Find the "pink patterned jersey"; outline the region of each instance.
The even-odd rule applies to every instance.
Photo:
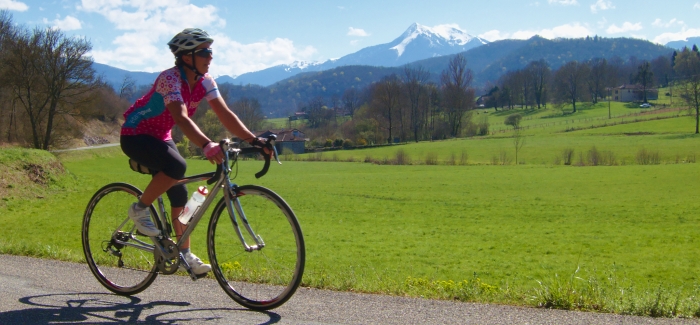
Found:
[[[175,124],[174,119],[165,106],[173,102],[181,102],[186,105],[188,116],[193,116],[201,100],[205,99],[209,101],[220,96],[216,83],[209,73],[198,79],[191,93],[186,79],[182,78],[184,72],[182,68],[174,67],[164,71],[158,76],[149,92],[133,104],[124,114],[125,121],[121,130],[121,135],[137,135],[146,134],[165,141],[171,139],[171,130]]]

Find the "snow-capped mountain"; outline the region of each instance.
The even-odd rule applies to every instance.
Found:
[[[473,36],[451,25],[444,25],[429,27],[414,23],[400,36],[389,43],[367,47],[359,51],[342,57],[338,59],[321,62],[297,62],[287,65],[281,65],[258,71],[243,74],[232,80],[234,84],[256,84],[267,86],[302,72],[321,71],[347,65],[363,65],[393,67],[428,58],[461,53],[489,42]]]
[[[302,72],[309,71],[320,71],[324,69],[318,69],[318,67],[325,62],[296,61],[290,64],[279,65],[258,71],[241,74],[235,78],[217,78],[217,82],[228,82],[234,84],[256,84],[264,86],[270,85],[276,82],[290,77]]]

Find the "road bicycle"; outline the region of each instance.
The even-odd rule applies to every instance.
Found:
[[[166,211],[162,196],[150,208],[154,224],[161,230],[161,236],[149,237],[139,232],[127,214],[129,205],[138,200],[143,191],[128,183],[111,183],[98,190],[89,201],[83,217],[82,230],[83,251],[90,269],[99,282],[109,290],[119,295],[133,295],[145,290],[159,274],[172,274],[183,268],[194,281],[200,278],[193,273],[180,251],[180,244],[189,238],[209,207],[214,203],[220,191],[224,194],[214,205],[206,236],[208,254],[215,278],[226,293],[239,304],[254,310],[266,310],[278,307],[291,298],[301,282],[305,263],[305,246],[301,228],[293,210],[278,194],[267,188],[255,185],[239,186],[232,182],[232,168],[236,168],[237,175],[239,159],[248,155],[261,153],[265,159],[263,169],[254,175],[259,178],[267,173],[272,155],[280,164],[272,135],[266,139],[264,147],[256,147],[239,148],[238,143],[225,139],[219,142],[225,157],[223,162],[217,165],[216,171],[186,177],[177,184],[186,184],[205,181],[209,184],[214,184],[202,205],[194,214],[178,243],[170,220]],[[155,172],[131,161],[132,168],[147,175]],[[270,149],[271,154],[265,155],[265,146]]]

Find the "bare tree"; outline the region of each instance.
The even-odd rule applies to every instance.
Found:
[[[30,123],[34,148],[47,150],[51,146],[58,116],[79,114],[78,108],[87,100],[91,100],[87,95],[99,86],[99,82],[96,81],[92,67],[92,58],[85,56],[91,49],[90,43],[83,39],[66,37],[59,29],[42,29],[36,28],[31,32],[21,31],[16,38],[3,44],[4,50],[5,78],[14,78],[9,87],[12,94],[18,101],[19,106],[25,110]]]
[[[431,83],[426,86],[427,98],[426,102],[427,106],[425,111],[426,131],[430,139],[435,139],[439,137],[436,131],[435,120],[437,115],[439,115],[441,107],[439,90],[436,84]]]
[[[655,80],[655,84],[665,87],[669,85],[670,81],[673,76],[673,69],[671,63],[671,58],[664,56],[660,56],[655,59],[651,61],[652,70]]]
[[[602,58],[595,58],[588,62],[590,72],[586,81],[588,86],[588,90],[591,96],[592,103],[597,103],[600,98],[604,98],[606,93],[605,88],[606,90],[608,75],[608,64],[606,59]]]
[[[325,113],[326,107],[323,98],[318,96],[310,100],[307,107],[305,107],[309,123],[309,127],[313,128],[317,128],[325,124],[325,118],[327,114]]]
[[[521,102],[522,93],[522,89],[517,71],[509,71],[500,78],[501,89],[500,94],[501,99],[504,101],[504,104],[507,103],[508,109],[513,109],[518,102]]]
[[[635,80],[642,86],[643,90],[643,102],[646,103],[647,101],[647,90],[653,86],[654,76],[651,66],[649,62],[646,61],[639,65],[637,74]]]
[[[121,84],[119,88],[119,98],[125,99],[130,101],[134,94],[136,85],[136,81],[129,75],[125,74]]]
[[[695,109],[695,132],[696,134],[700,133],[700,55],[696,52],[685,48],[676,56],[674,68],[676,74],[680,79],[680,97],[691,107]]]
[[[521,127],[515,127],[514,132],[513,142],[515,150],[515,162],[516,166],[519,163],[518,158],[522,148],[523,147],[525,143],[525,139],[521,131]]]
[[[423,116],[421,113],[421,105],[423,97],[427,97],[427,93],[424,86],[430,76],[429,72],[420,67],[416,68],[409,68],[408,66],[404,68],[404,83],[403,83],[410,107],[410,124],[415,143],[420,140],[419,135],[421,130],[421,126],[424,125]]]
[[[443,106],[445,107],[450,136],[456,137],[460,135],[462,126],[469,110],[474,108],[475,103],[474,100],[475,96],[474,89],[470,87],[472,80],[472,71],[466,67],[467,61],[461,54],[457,54],[454,58],[450,60],[447,69],[442,72],[441,78],[443,97]]]
[[[396,114],[400,101],[401,91],[401,82],[395,74],[393,74],[384,78],[374,86],[372,94],[372,100],[373,104],[379,111],[381,116],[387,121],[388,125],[386,128],[388,131],[388,143],[391,143],[393,138],[393,130],[395,126]]]
[[[534,61],[529,64],[526,68],[529,72],[529,76],[532,78],[535,101],[538,109],[543,105],[547,106],[546,105],[546,94],[547,86],[551,77],[551,71],[549,66],[543,58],[538,61]]]
[[[233,103],[232,108],[231,108],[241,120],[249,129],[258,131],[262,130],[264,121],[265,121],[265,116],[262,110],[261,105],[257,99],[251,98],[243,97]]]
[[[358,91],[354,86],[345,90],[342,96],[342,102],[345,109],[352,118],[355,111],[360,105],[361,99],[360,95]]]
[[[336,125],[337,123],[337,118],[340,101],[340,97],[336,94],[333,94],[330,99],[331,108],[333,115],[333,120]]]
[[[554,75],[555,83],[555,99],[560,102],[567,102],[572,104],[574,114],[576,111],[576,103],[582,100],[585,87],[585,80],[588,71],[586,64],[581,64],[576,61],[570,61],[557,70]]]
[[[5,131],[2,128],[7,128],[7,141],[12,143],[13,137],[13,125],[15,130],[17,129],[16,122],[16,104],[11,93],[5,89],[0,89],[0,134],[4,135]],[[11,14],[6,10],[0,10],[0,60],[5,61],[6,49],[6,42],[8,42],[16,36],[16,30],[14,26]],[[0,76],[5,75],[5,63],[0,66]],[[4,80],[3,82],[5,85],[1,88],[6,88],[7,83],[4,81],[12,81],[11,80]]]

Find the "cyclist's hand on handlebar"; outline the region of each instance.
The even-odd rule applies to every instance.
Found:
[[[206,158],[213,164],[219,164],[223,162],[224,158],[224,156],[219,144],[212,141],[209,141],[203,148],[203,152]]]
[[[250,143],[251,145],[256,147],[263,148],[264,152],[265,155],[270,156],[273,154],[273,151],[270,144],[263,138],[254,138]]]

